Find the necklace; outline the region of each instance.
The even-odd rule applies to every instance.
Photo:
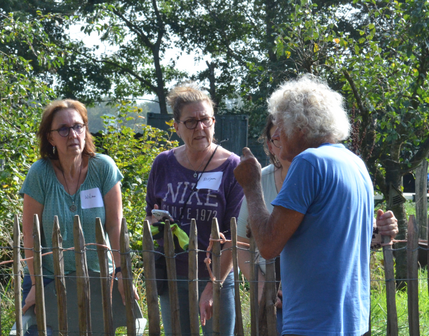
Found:
[[[199,169],[195,170],[192,164],[187,155],[186,150],[185,148],[185,156],[189,164],[194,172],[193,177],[196,178],[197,178],[198,174],[197,172],[200,171],[201,168],[204,163],[204,162],[210,153],[210,149],[204,158],[202,162],[198,168]]]
[[[70,195],[70,190],[68,187],[68,186],[64,173],[64,171],[60,163],[61,170],[65,183],[66,183],[67,191],[69,195],[72,200],[72,204],[69,208],[71,212],[76,212],[77,208],[75,204],[76,195],[79,188],[79,184],[82,168],[83,163],[81,163],[78,180],[76,190],[73,196],[73,199]]]

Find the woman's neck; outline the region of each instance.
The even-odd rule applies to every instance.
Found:
[[[291,163],[288,161],[283,161],[279,163],[281,163],[281,167],[276,169],[275,174],[275,181],[277,192],[279,192],[287,175],[287,173]]]
[[[211,144],[203,150],[201,151],[189,151],[185,144],[184,148],[183,152],[188,161],[188,162],[193,170],[199,171],[201,167],[204,163],[206,163],[213,151],[213,145]]]
[[[63,172],[66,177],[71,178],[77,177],[83,167],[82,167],[84,163],[84,159],[83,155],[78,155],[78,156],[70,158],[59,158],[58,162],[59,166],[59,169]]]

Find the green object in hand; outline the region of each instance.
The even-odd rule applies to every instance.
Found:
[[[172,233],[176,237],[179,244],[181,248],[185,251],[188,249],[189,242],[189,238],[185,231],[179,227],[178,223],[174,223],[170,225]],[[155,239],[162,239],[164,234],[164,232],[165,222],[158,222],[151,225],[151,232],[154,240]]]

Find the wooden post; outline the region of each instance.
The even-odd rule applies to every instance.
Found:
[[[80,219],[78,215],[75,215],[73,228],[75,252],[76,270],[76,281],[77,287],[79,327],[80,335],[84,336],[88,336],[92,335],[91,320],[90,286],[85,249],[85,241],[82,230]]]
[[[153,239],[151,234],[149,221],[145,220],[143,226],[143,237],[142,241],[144,273],[145,273],[146,293],[146,297],[148,309],[149,331],[149,336],[160,336],[160,320],[157,289],[156,282],[156,277]]]
[[[221,251],[220,236],[217,218],[214,217],[212,221],[211,234],[211,238],[213,239],[212,252],[212,269],[215,280],[213,284],[213,335],[220,335],[220,314],[221,304],[220,300],[221,282],[222,282],[221,275],[221,269],[220,265],[221,255]]]
[[[428,187],[427,183],[428,167],[428,163],[426,159],[421,162],[421,163],[415,170],[416,177],[415,184],[415,198],[416,212],[417,226],[418,224],[417,234],[419,238],[426,239],[427,233],[426,231],[427,227],[427,218],[428,214],[427,207],[427,195]]]
[[[14,218],[13,239],[14,243],[13,248],[13,264],[14,282],[15,304],[16,332],[16,335],[21,336],[23,335],[22,317],[21,298],[21,258],[20,251],[21,237],[20,226],[17,214]],[[1,329],[1,323],[0,325],[0,331]],[[1,304],[1,297],[0,302]]]
[[[250,297],[251,319],[251,336],[258,336],[259,326],[258,315],[259,317],[258,308],[258,279],[259,265],[255,264],[256,246],[253,236],[250,239],[250,252],[251,258],[250,262],[251,268],[251,278],[249,282],[250,286]]]
[[[234,278],[235,300],[236,319],[235,328],[235,334],[238,336],[244,336],[244,332],[242,316],[240,296],[239,280],[238,263],[237,239],[237,227],[236,218],[232,216],[230,223],[231,234],[232,244],[232,254],[233,266]]]
[[[275,259],[276,258],[266,261],[266,268],[264,289],[265,305],[265,312],[267,324],[267,335],[276,335],[277,331],[277,324],[276,309],[275,305],[277,296],[276,284]]]
[[[40,236],[40,229],[38,215],[34,213],[33,222],[33,264],[35,280],[36,290],[36,306],[37,312],[36,316],[37,324],[39,335],[47,335],[44,294],[43,272],[42,269],[42,250]]]
[[[121,228],[120,243],[121,263],[124,291],[126,307],[127,319],[127,335],[136,335],[135,315],[134,310],[134,302],[133,279],[132,272],[130,251],[129,242],[129,238],[127,224],[125,218],[123,218]]]
[[[416,336],[420,336],[419,324],[418,279],[418,232],[417,223],[414,216],[410,215],[408,223],[407,254],[407,281],[408,303],[409,329],[410,335]]]
[[[383,246],[384,266],[385,272],[386,292],[387,314],[387,336],[398,336],[398,322],[396,304],[396,290],[394,270],[394,260],[393,256],[392,245]],[[382,236],[383,241],[384,245],[390,243],[391,237],[386,236]]]
[[[174,246],[174,242],[169,220],[166,220],[164,230],[164,251],[166,259],[167,272],[168,278],[169,300],[170,301],[172,333],[177,336],[181,335],[181,330],[179,309],[180,309],[178,298],[177,282]]]
[[[115,332],[113,325],[112,303],[111,301],[110,286],[111,278],[109,272],[109,267],[108,262],[109,258],[109,252],[107,248],[101,246],[97,246],[97,251],[100,268],[100,279],[101,287],[102,305],[103,315],[104,329],[105,335],[113,336]],[[107,245],[103,228],[103,225],[100,218],[98,216],[95,223],[96,239],[96,243],[100,245]]]
[[[53,257],[54,264],[55,284],[57,297],[58,315],[58,325],[59,335],[68,335],[67,307],[67,297],[66,284],[64,274],[64,264],[62,244],[62,238],[59,225],[58,216],[54,216],[54,220],[52,237]]]
[[[191,335],[195,336],[199,336],[199,314],[198,275],[198,244],[197,227],[195,219],[191,219],[189,241],[188,252],[188,263],[189,267],[188,269],[189,291],[189,301],[190,327]]]

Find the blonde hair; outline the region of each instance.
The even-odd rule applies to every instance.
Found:
[[[206,94],[199,89],[196,83],[192,82],[180,84],[173,88],[171,92],[167,95],[167,101],[173,111],[174,118],[176,122],[179,122],[181,117],[181,112],[184,106],[197,102],[201,102],[206,101],[213,109],[215,105],[211,98]]]

